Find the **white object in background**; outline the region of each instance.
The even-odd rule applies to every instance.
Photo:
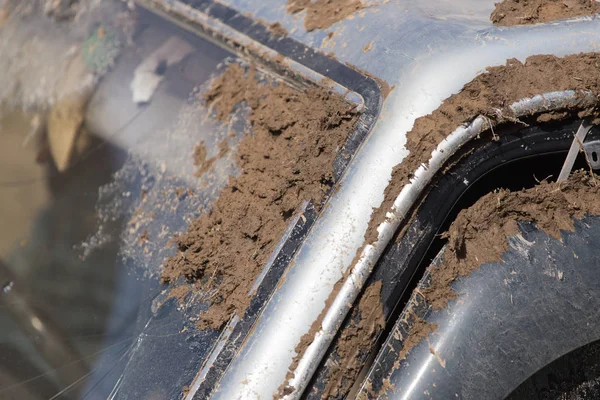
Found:
[[[133,101],[137,104],[149,102],[164,76],[159,70],[161,65],[167,68],[182,61],[188,55],[193,51],[193,47],[187,42],[177,37],[173,36],[167,40],[149,56],[140,63],[134,72],[134,78],[130,85],[133,96]]]

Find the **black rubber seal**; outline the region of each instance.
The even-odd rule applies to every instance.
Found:
[[[383,102],[382,90],[376,80],[346,65],[287,36],[276,35],[261,23],[223,4],[210,0],[182,0],[181,2],[226,25],[265,46],[362,96],[365,104],[355,129],[338,153],[334,161],[334,183],[339,181],[351,160],[376,121]],[[237,324],[194,396],[197,400],[209,398],[215,388],[254,325],[262,309],[275,289],[281,278],[318,216],[317,208],[310,204],[297,222],[254,295],[246,312]],[[168,13],[170,1],[163,1],[154,11],[165,13],[182,25],[189,29],[207,33],[225,43],[228,39],[217,32],[206,32],[208,28],[194,21],[194,15],[183,16]],[[327,197],[336,189],[333,185]]]
[[[512,164],[529,159],[538,159],[542,156],[552,157],[562,161],[573,140],[573,134],[580,124],[580,120],[568,120],[541,126],[524,127],[520,126],[503,127],[498,141],[491,141],[489,135],[482,135],[481,139],[473,141],[460,151],[450,163],[451,167],[436,176],[427,193],[423,195],[415,214],[406,229],[398,232],[380,259],[365,287],[377,281],[382,281],[381,299],[388,328],[381,334],[377,343],[369,350],[359,354],[360,362],[367,366],[368,359],[378,351],[380,346],[391,332],[395,322],[426,268],[441,248],[443,241],[437,239],[447,228],[461,208],[470,205],[483,195],[499,187],[507,187],[504,183],[518,180],[514,174],[501,182],[494,173],[500,174]],[[334,341],[306,393],[308,399],[319,399],[329,379],[331,366],[339,360]],[[381,361],[371,378],[376,392],[397,360],[392,358]],[[547,177],[541,171],[549,169],[547,165],[537,162],[540,171],[519,170],[521,174],[528,174],[529,186],[534,186],[536,178],[543,179]],[[591,130],[588,140],[600,137],[598,130]],[[519,180],[511,190],[523,189]],[[350,321],[348,317],[341,328],[347,327]],[[554,174],[555,179],[560,169],[559,163]]]

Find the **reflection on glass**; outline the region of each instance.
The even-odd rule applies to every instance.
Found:
[[[167,244],[174,234],[184,229],[189,220],[209,204],[235,169],[230,154],[214,163],[219,172],[206,177],[195,177],[192,155],[195,144],[202,140],[209,151],[218,152],[217,145],[225,136],[233,149],[238,139],[223,129],[212,125],[195,95],[230,53],[124,1],[13,1],[0,2],[0,177],[0,375],[0,399],[114,398],[175,399],[198,370],[213,337],[206,333],[181,330],[187,321],[163,293],[157,277],[162,259],[173,251]]]

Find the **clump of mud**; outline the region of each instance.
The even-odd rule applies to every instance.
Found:
[[[280,36],[288,36],[288,32],[278,21],[274,23],[268,25],[268,29],[274,34]]]
[[[595,0],[505,0],[498,3],[490,18],[495,25],[508,26],[541,23],[581,16],[586,16],[600,13],[600,3]]]
[[[367,7],[360,0],[288,0],[287,5],[287,12],[294,14],[304,11],[306,12],[304,23],[306,31],[312,31],[318,29],[325,29],[359,11]]]
[[[350,324],[342,330],[336,345],[335,351],[339,359],[330,366],[325,388],[322,394],[321,399],[338,398],[345,398],[352,387],[363,366],[364,357],[371,351],[374,343],[385,326],[385,320],[383,316],[383,309],[380,295],[382,282],[378,281],[367,287],[357,307],[352,315]]]
[[[485,73],[480,75],[468,84],[458,93],[450,97],[433,113],[416,120],[413,128],[407,135],[406,147],[410,154],[393,170],[390,182],[385,192],[384,200],[380,207],[374,211],[366,236],[367,244],[377,240],[377,226],[384,221],[386,212],[390,209],[395,199],[414,172],[423,163],[427,163],[433,150],[452,132],[460,125],[471,121],[479,115],[487,116],[491,122],[499,123],[516,121],[508,107],[513,103],[524,98],[529,98],[541,93],[568,90],[587,90],[600,95],[600,56],[596,53],[587,53],[560,58],[550,55],[531,56],[523,63],[515,59],[508,60],[505,66],[488,68]],[[548,120],[549,115],[541,115],[540,122]]]
[[[349,324],[342,329],[334,350],[338,359],[335,363],[328,365],[327,384],[322,394],[321,399],[337,398],[348,393],[352,386],[363,365],[362,356],[371,349],[373,344],[385,326],[385,322],[381,300],[382,281],[378,281],[368,286],[365,290],[351,315]],[[323,320],[342,287],[346,277],[342,277],[336,284],[325,303],[324,308],[307,333],[303,335],[294,350],[296,354],[288,368],[285,380],[278,389],[277,393],[273,396],[274,400],[280,399],[294,390],[288,383],[294,376],[294,372],[306,350],[314,340],[315,336],[322,328]]]
[[[430,335],[438,329],[438,325],[429,323],[422,319],[414,315],[412,315],[413,318],[412,325],[408,334],[404,340],[402,348],[398,354],[398,360],[405,360],[409,352],[417,345],[423,340],[427,339]]]
[[[353,129],[358,117],[355,108],[338,95],[317,87],[310,87],[302,91],[284,85],[257,79],[257,71],[252,67],[248,72],[238,64],[232,64],[216,79],[204,97],[207,106],[212,108],[216,119],[225,122],[241,103],[247,104],[252,131],[243,138],[238,146],[237,159],[240,175],[231,179],[211,208],[190,223],[187,232],[174,238],[178,251],[176,255],[166,260],[162,274],[162,282],[173,282],[181,276],[189,282],[197,282],[205,293],[210,293],[210,308],[200,316],[198,326],[202,329],[209,328],[218,329],[235,313],[242,316],[250,301],[249,292],[255,280],[284,232],[291,217],[304,201],[312,201],[318,208],[333,184],[333,161],[339,149]],[[200,169],[207,160],[201,146],[196,152],[196,162]]]
[[[503,253],[508,249],[507,237],[519,234],[517,221],[529,221],[535,223],[539,229],[560,240],[561,231],[574,231],[573,218],[579,219],[587,215],[600,215],[600,180],[595,176],[583,171],[576,171],[566,182],[556,183],[542,182],[533,188],[515,192],[501,190],[487,194],[470,207],[461,211],[448,230],[443,236],[448,239],[448,245],[445,250],[441,267],[431,269],[431,285],[423,291],[428,304],[436,311],[445,307],[448,301],[457,297],[450,285],[458,276],[467,276],[484,263],[500,261]]]
[[[508,237],[520,234],[517,222],[526,221],[535,223],[539,229],[560,240],[561,231],[573,231],[574,227],[573,218],[579,219],[587,215],[600,215],[600,178],[582,170],[574,172],[567,181],[559,183],[542,182],[533,188],[513,192],[503,189],[487,194],[470,207],[462,210],[443,237],[448,239],[448,244],[443,252],[441,265],[429,267],[430,281],[428,286],[420,289],[418,295],[435,311],[445,308],[449,301],[456,299],[457,294],[451,287],[452,283],[460,277],[468,276],[483,264],[491,262],[500,262],[509,245]],[[414,320],[399,354],[399,359],[405,359],[410,350],[436,330],[438,326],[429,323],[410,313]]]

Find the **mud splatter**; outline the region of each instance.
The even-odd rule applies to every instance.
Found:
[[[404,339],[398,360],[406,359],[409,352],[423,340],[427,339],[438,327],[418,317],[414,311],[414,305],[423,301],[435,311],[445,308],[448,302],[457,298],[457,293],[450,287],[456,279],[469,275],[483,264],[502,261],[502,256],[509,248],[509,237],[519,234],[517,221],[527,221],[535,223],[539,229],[558,239],[561,235],[561,231],[572,231],[574,227],[573,218],[579,219],[586,215],[600,215],[600,204],[597,200],[600,195],[600,179],[582,170],[574,172],[566,182],[556,183],[543,182],[532,188],[512,192],[504,189],[487,194],[470,207],[462,210],[443,237],[448,239],[448,244],[442,254],[440,266],[429,267],[429,284],[415,292],[409,306],[405,312],[410,320],[408,334]],[[445,361],[430,347],[430,352],[436,356],[441,366],[445,368]],[[393,369],[400,367],[398,361]]]
[[[345,398],[352,387],[363,366],[363,356],[371,350],[374,343],[385,326],[384,314],[380,296],[381,292],[382,282],[378,281],[368,286],[351,318],[352,322],[342,331],[336,346],[336,353],[340,360],[331,365],[322,396],[321,399],[338,398]]]
[[[438,329],[438,325],[429,323],[418,317],[414,315],[414,321],[408,334],[404,340],[403,346],[398,355],[398,360],[405,360],[409,352],[417,345],[423,340],[428,338],[430,334],[434,333]]]
[[[390,210],[395,199],[417,168],[428,161],[433,149],[461,124],[469,122],[479,115],[488,116],[490,120],[499,123],[515,121],[507,106],[521,99],[528,98],[540,93],[565,90],[587,90],[600,95],[600,56],[596,53],[587,53],[560,58],[550,55],[531,56],[523,63],[515,59],[508,60],[505,66],[488,68],[486,73],[482,74],[469,83],[458,93],[450,97],[432,114],[417,119],[412,130],[408,133],[406,146],[410,153],[403,162],[394,168],[390,182],[385,192],[383,203],[374,212],[365,237],[368,244],[377,240],[377,226],[384,221],[386,212]]]
[[[333,184],[333,160],[357,121],[358,115],[354,107],[340,97],[321,88],[311,87],[301,91],[285,85],[257,79],[257,71],[252,67],[248,72],[238,64],[232,64],[222,75],[215,79],[204,98],[207,106],[213,109],[215,118],[226,122],[238,104],[246,103],[250,110],[248,116],[253,131],[242,139],[238,146],[237,159],[240,175],[231,179],[210,210],[191,222],[187,232],[174,238],[179,253],[165,261],[162,282],[173,282],[183,276],[188,282],[201,282],[203,291],[211,294],[211,306],[200,317],[198,325],[201,329],[209,328],[218,329],[235,313],[242,315],[250,302],[249,292],[255,280],[287,226],[289,219],[304,201],[312,201],[318,207]],[[200,154],[197,161],[207,157]]]
[[[556,183],[543,182],[532,188],[514,192],[502,190],[485,195],[472,206],[461,211],[444,236],[449,242],[443,254],[443,262],[441,266],[430,270],[431,282],[430,286],[422,290],[428,304],[435,310],[441,309],[457,296],[451,287],[452,282],[460,276],[466,276],[485,263],[499,261],[509,245],[507,237],[519,234],[517,221],[529,221],[535,223],[539,229],[559,240],[562,231],[570,231],[574,229],[573,218],[581,218],[585,215],[600,215],[600,179],[583,171],[576,171],[566,182]]]
[[[276,35],[281,36],[288,36],[288,31],[278,22],[276,22],[269,25],[268,24],[268,29],[273,33]]]
[[[362,367],[362,362],[357,356],[362,352],[368,351],[385,326],[383,307],[381,303],[381,292],[382,282],[378,281],[368,286],[365,290],[357,306],[351,315],[351,321],[341,333],[335,350],[340,360],[330,368],[327,384],[322,395],[323,399],[334,398],[349,391]],[[321,330],[323,319],[340,291],[347,276],[344,276],[337,282],[325,303],[322,311],[307,333],[303,335],[295,348],[296,355],[288,368],[287,377],[273,397],[274,400],[279,399],[292,392],[293,388],[288,385],[288,381],[294,377],[294,372],[306,350],[314,340],[316,334]]]
[[[203,175],[211,169],[218,157],[213,157],[209,158],[208,153],[205,146],[203,142],[201,142],[195,147],[193,156],[194,160],[194,164],[197,168],[195,176],[199,177]]]
[[[312,31],[318,29],[325,29],[340,21],[367,7],[359,0],[288,0],[287,5],[287,9],[288,13],[294,14],[305,11],[304,26],[307,31]]]
[[[285,380],[280,386],[276,394],[273,398],[276,400],[284,396],[285,390],[294,390],[288,386],[288,381],[294,377],[294,372],[306,350],[314,340],[315,335],[322,329],[322,324],[327,312],[340,291],[347,276],[343,276],[335,285],[328,297],[321,312],[310,328],[308,332],[303,335],[294,350],[296,354],[288,368]]]
[[[542,23],[558,20],[576,17],[592,15],[600,13],[600,3],[595,0],[505,0],[496,4],[496,7],[490,18],[495,25],[508,26]]]

